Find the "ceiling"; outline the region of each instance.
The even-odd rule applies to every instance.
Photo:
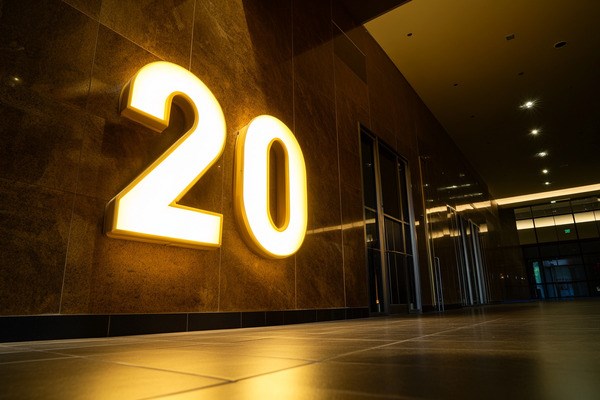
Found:
[[[483,178],[495,199],[600,183],[600,0],[412,0],[368,22],[365,26],[386,52]],[[536,102],[532,108],[519,107],[527,101]],[[567,41],[564,47],[554,48],[559,41]],[[532,129],[538,129],[538,135],[531,134]],[[541,151],[548,153],[545,157],[538,156]]]

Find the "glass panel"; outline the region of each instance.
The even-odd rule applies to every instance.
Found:
[[[600,252],[600,241],[596,240],[589,240],[587,241],[580,241],[580,246],[582,250],[582,253],[589,253]]]
[[[532,229],[534,228],[533,220],[531,219],[524,219],[526,220],[522,220],[516,221],[516,224],[517,230],[521,230]]]
[[[386,251],[404,252],[403,242],[402,223],[396,221],[389,218],[385,218],[386,246]]]
[[[539,243],[550,242],[554,242],[558,241],[558,237],[556,232],[556,228],[553,226],[548,227],[540,228],[536,229],[537,237]]]
[[[544,204],[542,205],[533,206],[532,209],[532,213],[533,217],[538,217],[549,216],[553,215],[553,210],[554,208],[552,204]]]
[[[533,264],[534,276],[536,284],[540,284],[542,283],[542,279],[540,270],[539,266],[539,262],[535,261],[537,262],[533,262]]]
[[[519,208],[514,210],[516,220],[527,219],[531,219],[532,217],[531,209],[530,207],[526,207],[524,208]]]
[[[362,171],[363,179],[363,189],[365,206],[373,209],[377,209],[376,200],[376,194],[374,154],[374,144],[372,139],[367,135],[363,134],[361,137]]]
[[[547,286],[546,284],[547,294],[548,298],[556,298],[557,296],[556,286],[553,284],[548,284]]]
[[[554,206],[552,210],[553,215],[557,215],[570,214],[572,213],[571,209],[571,205],[569,201],[565,201],[561,202],[558,202],[552,205]]]
[[[562,256],[569,255],[579,255],[580,253],[580,247],[578,243],[579,242],[570,242],[568,243],[560,243],[559,246],[559,251]]]
[[[582,212],[574,214],[575,222],[578,224],[582,223],[587,222],[595,221],[594,211],[589,211],[587,212]]]
[[[595,280],[600,279],[600,260],[599,260],[597,255],[593,255],[595,256],[589,256],[589,260],[587,257],[586,260],[586,267],[588,279]]]
[[[576,228],[579,239],[597,238],[600,236],[598,230],[596,222],[587,222],[583,223],[577,223]]]
[[[538,246],[528,246],[523,248],[523,252],[525,259],[531,259],[538,258],[539,256]]]
[[[521,230],[517,231],[518,233],[519,241],[521,245],[535,244],[537,242],[536,238],[535,231],[534,229],[528,229],[526,230]]]
[[[577,265],[572,267],[572,275],[574,280],[579,281],[584,281],[587,279],[587,275],[585,269],[585,267],[581,265]]]
[[[573,284],[574,297],[575,296],[589,296],[588,286],[586,282],[577,282]]]
[[[385,230],[386,242],[386,251],[393,251],[395,250],[394,229],[394,221],[388,218],[385,218],[384,221]]]
[[[559,254],[559,250],[557,245],[551,245],[553,244],[549,245],[546,245],[540,246],[540,256],[543,257],[547,257],[558,256]]]
[[[546,264],[544,261],[543,276],[544,281],[550,283],[550,282],[554,282],[555,279],[554,278],[552,268],[546,265]]]
[[[383,306],[381,297],[383,292],[382,291],[381,261],[380,252],[370,247],[367,252],[370,290],[370,307],[372,312],[380,312],[383,310]]]
[[[565,225],[557,226],[556,229],[557,234],[559,241],[569,241],[576,240],[577,238],[577,233],[574,224],[568,224],[570,225]]]
[[[398,175],[397,164],[397,157],[384,147],[380,145],[379,148],[379,158],[381,182],[382,201],[384,213],[399,219],[401,218],[400,211],[399,197],[400,195]]]
[[[379,240],[377,222],[377,213],[369,209],[365,209],[365,221],[366,237],[367,247],[379,249]]]
[[[537,285],[536,289],[537,293],[537,298],[540,299],[545,299],[545,296],[544,285]]]
[[[598,197],[589,197],[591,198],[578,199],[571,201],[572,208],[573,212],[577,212],[595,210],[599,208],[599,204]]]
[[[388,255],[390,262],[390,286],[391,304],[407,304],[406,281],[407,276],[406,273],[406,263],[405,256],[397,253],[390,253]]]
[[[412,248],[411,231],[411,226],[408,224],[403,224],[404,231],[405,247],[405,252],[408,254],[412,254],[413,250]]]
[[[550,227],[555,225],[554,218],[555,217],[549,216],[551,217],[547,217],[535,218],[534,220],[535,228]]]
[[[573,214],[567,214],[563,215],[557,215],[554,217],[555,225],[558,226],[566,225],[570,225],[574,223],[573,216]]]

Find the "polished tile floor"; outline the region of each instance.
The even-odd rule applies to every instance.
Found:
[[[94,339],[7,343],[0,344],[0,398],[17,399],[370,399],[600,399],[600,301],[587,300],[493,306],[420,316],[387,317],[275,327]]]

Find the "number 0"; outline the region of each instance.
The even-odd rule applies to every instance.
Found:
[[[300,248],[305,235],[307,224],[307,192],[305,163],[301,149],[294,135],[284,123],[274,117],[263,115],[252,120],[249,125],[241,130],[236,141],[235,160],[235,185],[234,208],[237,219],[247,242],[255,251],[272,258],[282,258],[292,255]]]

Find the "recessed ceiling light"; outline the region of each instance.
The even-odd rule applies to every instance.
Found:
[[[533,129],[529,132],[533,135],[536,135],[540,133],[540,130],[538,129]]]
[[[544,174],[548,174],[549,172],[549,170],[547,169],[543,169],[542,172]]]
[[[536,154],[538,155],[536,156],[541,157],[545,157],[549,154],[548,153],[547,151],[542,151]]]
[[[528,100],[520,106],[520,108],[525,109],[530,109],[534,107],[536,103],[534,100]]]
[[[545,183],[543,184],[547,186],[551,184],[550,183],[549,181],[545,181],[547,182],[543,182]]]
[[[556,200],[553,200],[549,203],[554,204],[556,203]]]
[[[411,37],[413,34],[414,33],[411,32],[407,33],[407,37]]]
[[[558,49],[559,48],[561,48],[567,45],[567,42],[565,41],[560,41],[556,43],[555,42],[554,47]]]

